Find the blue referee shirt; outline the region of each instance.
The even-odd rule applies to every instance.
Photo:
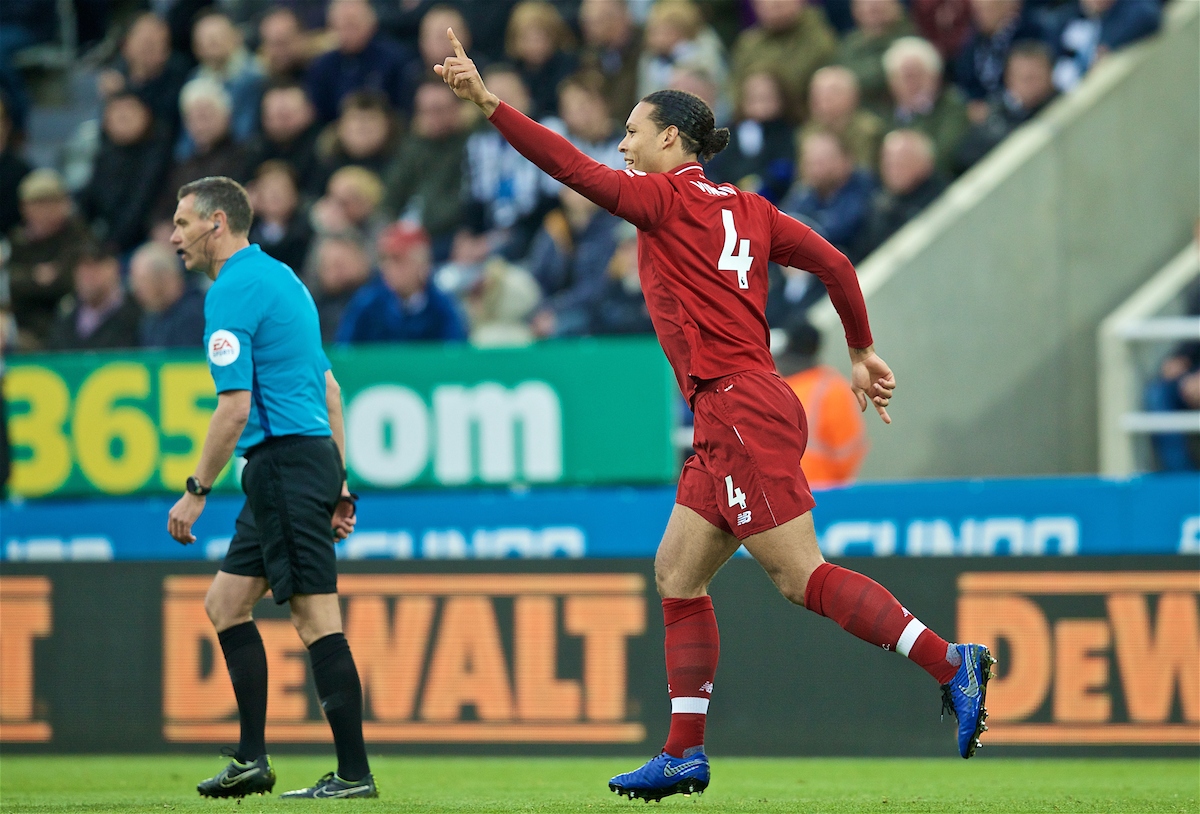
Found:
[[[321,346],[318,315],[311,294],[289,267],[263,253],[256,243],[235,253],[223,266],[205,298],[205,346],[217,393],[245,389],[252,393],[250,417],[235,449],[238,456],[268,438],[282,435],[331,436],[325,395],[326,389],[325,373],[331,366]]]

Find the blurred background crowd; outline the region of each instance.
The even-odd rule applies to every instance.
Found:
[[[590,156],[619,168],[624,119],[641,96],[666,86],[698,93],[732,132],[731,145],[705,169],[710,179],[760,193],[817,230],[857,263],[939,195],[948,184],[1113,50],[1158,29],[1159,0],[523,0],[282,0],[27,0],[0,4],[0,229],[5,238],[4,333],[9,350],[195,346],[203,335],[203,280],[185,274],[168,242],[178,186],[205,175],[228,175],[246,184],[257,212],[250,240],[293,268],[314,293],[326,342],[471,341],[480,345],[521,344],[545,337],[650,332],[637,275],[636,235],[629,226],[542,174],[446,88],[430,68],[449,54],[445,29],[454,27],[499,97],[556,130]],[[38,114],[38,48],[57,41],[68,27],[82,56],[72,69],[77,122],[57,145],[29,139]],[[820,283],[800,269],[774,269],[769,321],[786,328],[823,294]]]
[[[203,333],[203,280],[184,272],[168,242],[177,188],[198,176],[228,175],[246,184],[257,212],[250,240],[293,268],[314,293],[326,342],[470,341],[483,346],[521,344],[547,337],[651,332],[637,276],[636,236],[631,227],[540,173],[443,85],[430,68],[448,55],[446,29],[453,26],[499,97],[561,133],[593,158],[619,168],[624,119],[641,96],[667,86],[700,94],[732,132],[731,145],[705,168],[710,179],[758,192],[817,230],[857,263],[938,196],[948,184],[1112,51],[1158,29],[1160,0],[705,0],[281,0],[27,0],[0,4],[0,230],[5,237],[4,334],[9,351],[197,345]],[[75,123],[56,144],[37,143],[39,52],[69,29],[80,57],[72,66]],[[790,328],[824,291],[803,269],[772,269],[771,325]]]

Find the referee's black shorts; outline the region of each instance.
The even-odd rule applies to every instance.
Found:
[[[335,543],[330,524],[340,495],[344,473],[337,448],[331,437],[290,436],[270,438],[249,450],[241,481],[247,500],[236,521],[236,531],[220,570],[233,574],[267,578],[276,604],[286,603],[293,594],[324,594],[337,592]]]

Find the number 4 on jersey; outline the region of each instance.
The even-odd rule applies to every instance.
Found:
[[[739,242],[732,211],[724,208],[722,214],[724,229],[724,240],[723,249],[717,264],[718,270],[736,271],[738,275],[738,284],[740,289],[749,289],[748,274],[754,259],[750,254],[750,239],[743,239]]]
[[[731,508],[736,505],[743,509],[746,509],[746,498],[744,492],[739,488],[734,487],[731,475],[726,475],[725,482],[727,488],[728,504]]]

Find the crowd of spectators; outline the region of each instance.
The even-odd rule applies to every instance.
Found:
[[[194,346],[202,337],[204,281],[184,273],[168,243],[177,187],[200,176],[227,175],[246,184],[257,212],[250,239],[293,268],[314,293],[325,341],[343,343],[430,340],[512,345],[549,337],[651,331],[638,277],[635,235],[628,226],[534,168],[435,76],[430,68],[449,54],[445,28],[454,27],[498,97],[563,134],[584,153],[619,168],[623,119],[641,95],[669,86],[700,94],[732,132],[730,147],[706,167],[709,178],[762,194],[824,235],[857,262],[938,196],[945,186],[1117,48],[1157,30],[1161,0],[365,0],[153,0],[89,0],[85,4],[112,50],[95,77],[101,105],[56,167],[30,168],[21,156],[29,95],[10,60],[15,46],[37,41],[42,13],[54,14],[53,0],[28,0],[15,18],[5,2],[0,69],[0,233],[5,235],[5,345],[18,350]],[[774,268],[768,319],[782,326],[824,293],[804,270]]]

